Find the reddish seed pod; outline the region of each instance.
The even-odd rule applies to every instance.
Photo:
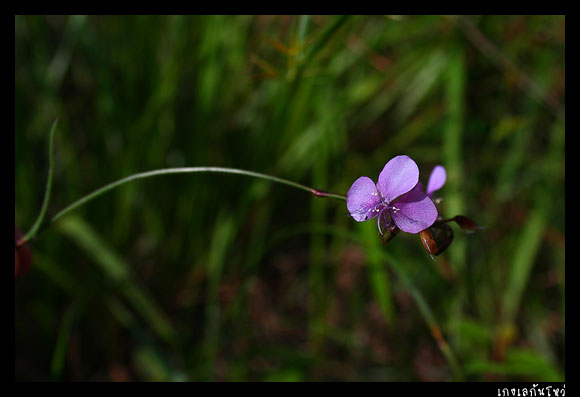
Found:
[[[15,280],[21,277],[24,275],[30,270],[32,259],[31,251],[29,245],[26,243],[20,246],[16,245],[15,250]],[[17,244],[23,236],[17,227],[15,227],[15,243]]]
[[[423,245],[425,250],[431,255],[437,255],[439,251],[438,250],[437,245],[429,229],[426,229],[422,231],[421,230],[420,235],[421,241]]]
[[[443,223],[435,223],[430,229],[431,232],[436,242],[438,249],[438,254],[440,254],[446,250],[452,242],[454,237],[453,229],[447,224]]]
[[[427,229],[420,232],[420,237],[426,251],[432,256],[437,256],[446,250],[453,241],[453,230],[446,223],[440,222],[435,222],[432,226]]]

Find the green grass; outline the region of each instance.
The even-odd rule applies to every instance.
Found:
[[[15,283],[15,380],[274,381],[370,380],[391,381],[564,381],[565,322],[564,71],[564,16],[113,16],[15,16],[15,221],[21,231],[40,230],[32,242],[33,265],[30,273]],[[183,173],[139,179],[109,191],[50,222],[62,209],[97,189],[135,174],[165,168],[213,166],[249,170],[344,196],[355,179],[364,174],[375,180],[389,158],[406,153],[418,163],[424,185],[435,164],[446,166],[448,181],[438,193],[442,216],[466,215],[484,228],[466,235],[454,225],[454,243],[434,262],[423,249],[418,236],[402,233],[383,247],[375,222],[357,223],[348,217],[344,200],[315,197],[307,191],[244,176],[215,173]],[[50,201],[44,202],[48,174],[51,179]]]

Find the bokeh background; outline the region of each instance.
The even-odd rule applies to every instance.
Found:
[[[559,16],[15,16],[15,222],[24,232],[34,223],[42,202],[48,166],[48,131],[57,117],[53,190],[48,216],[98,187],[134,173],[167,167],[208,165],[241,168],[278,176],[343,195],[361,174],[375,179],[389,158],[406,153],[418,163],[423,184],[436,164],[445,165],[449,179],[438,193],[442,216],[467,215],[484,228],[473,234],[464,234],[454,225],[454,243],[433,262],[416,235],[402,233],[383,247],[374,221],[357,223],[348,217],[345,202],[242,176],[203,174],[161,176],[125,185],[88,203],[44,230],[32,244],[32,270],[15,284],[15,380],[128,380],[425,381],[564,380],[565,316],[564,86],[565,17]]]

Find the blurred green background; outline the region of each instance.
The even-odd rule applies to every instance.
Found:
[[[343,195],[361,174],[376,180],[387,160],[406,153],[418,163],[424,184],[436,163],[447,167],[447,184],[436,194],[444,199],[439,208],[442,216],[467,215],[485,228],[473,234],[464,234],[453,224],[456,239],[446,252],[432,262],[417,236],[403,233],[383,247],[374,221],[358,223],[348,217],[344,201],[314,197],[303,191],[242,176],[211,174],[169,175],[127,184],[83,206],[44,230],[32,244],[33,264],[30,273],[15,283],[15,380],[128,380],[423,381],[564,380],[565,323],[564,96],[565,17],[561,16],[15,16],[15,222],[24,233],[33,224],[42,203],[48,164],[48,131],[56,118],[54,181],[49,216],[98,187],[134,173],[166,167],[210,165],[254,170]]]

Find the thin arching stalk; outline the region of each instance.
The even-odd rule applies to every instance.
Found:
[[[49,133],[49,155],[48,174],[44,197],[42,206],[38,216],[35,222],[28,232],[20,240],[16,245],[18,247],[22,246],[25,242],[29,240],[36,235],[40,228],[44,220],[50,199],[52,187],[53,165],[53,151],[54,137],[57,123],[58,119],[53,122],[51,129]]]
[[[63,216],[95,198],[115,188],[130,182],[151,177],[170,174],[195,173],[219,173],[243,175],[266,180],[283,184],[307,191],[318,197],[325,197],[346,200],[345,196],[318,190],[298,183],[274,176],[246,170],[232,168],[218,167],[209,167],[202,166],[198,167],[186,167],[168,168],[155,170],[134,174],[106,185],[86,195],[64,208],[51,218],[48,224],[55,222]],[[30,234],[28,237],[19,243],[23,244],[36,234]]]

